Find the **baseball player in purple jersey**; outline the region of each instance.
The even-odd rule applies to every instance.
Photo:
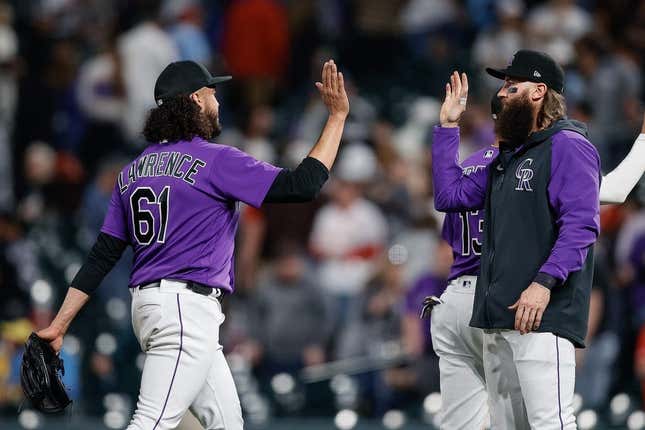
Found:
[[[440,359],[442,406],[441,429],[481,429],[488,413],[488,396],[486,392],[483,356],[483,331],[469,325],[471,319],[475,288],[479,274],[484,216],[483,209],[447,213],[443,225],[443,238],[450,243],[453,249],[454,261],[449,279],[449,286],[441,297],[442,304],[433,308],[431,327],[434,347]],[[445,180],[451,176],[445,173],[455,168],[459,138],[458,129],[446,129],[437,126],[434,131],[433,158],[433,174],[436,190],[436,206],[444,210],[459,210],[468,205],[466,196],[450,201],[445,200],[445,192],[453,189]],[[639,136],[625,160],[613,171],[604,178],[600,191],[600,200],[604,203],[621,203],[642,175],[645,168],[645,141]],[[492,417],[493,428],[529,428],[518,383],[515,392],[509,392],[507,396],[497,399],[496,416]],[[482,191],[486,189],[487,176],[479,174],[486,171],[487,167],[498,155],[498,149],[496,145],[477,152],[466,159],[461,165],[463,180],[471,182]],[[443,121],[451,109],[455,118],[459,118],[466,108],[467,80],[464,74],[462,78],[462,91],[446,98],[442,110]],[[501,109],[500,99],[495,94],[492,104],[493,120]]]
[[[220,131],[215,85],[231,77],[213,77],[203,66],[191,61],[172,62],[160,75],[155,86],[156,108],[151,111],[143,132],[150,145],[119,173],[108,211],[100,234],[86,261],[73,281],[59,312],[49,327],[37,333],[49,341],[56,351],[60,350],[64,334],[75,316],[129,244],[134,250],[134,262],[129,285],[132,296],[132,322],[134,332],[146,356],[136,410],[128,430],[151,430],[175,428],[189,408],[206,429],[238,430],[243,428],[242,412],[231,374],[219,343],[219,327],[224,320],[220,300],[234,290],[233,267],[234,239],[237,228],[239,201],[257,207],[266,202],[296,202],[314,199],[327,178],[337,153],[349,107],[342,74],[331,59],[324,64],[321,82],[315,83],[329,112],[328,120],[316,145],[298,167],[291,172],[259,161],[236,149],[210,142]]]
[[[447,288],[441,296],[441,304],[432,308],[431,323],[432,346],[439,357],[440,382],[442,402],[441,419],[441,428],[453,430],[460,429],[483,429],[489,411],[483,363],[483,330],[469,326],[478,274],[482,244],[483,218],[482,210],[464,210],[459,212],[448,212],[445,217],[442,230],[442,236],[452,247],[454,260],[452,265]],[[498,148],[492,145],[471,155],[461,163],[463,174],[467,176],[478,170],[483,170],[497,157]],[[442,157],[435,158],[434,151],[442,149],[442,137],[435,128],[433,147],[433,173],[434,181],[441,181],[442,166],[436,164]]]

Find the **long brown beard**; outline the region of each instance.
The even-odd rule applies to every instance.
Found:
[[[500,140],[501,145],[512,148],[517,147],[525,143],[533,128],[534,118],[534,113],[527,94],[524,94],[512,100],[508,100],[503,103],[502,110],[498,113],[494,128],[496,134]]]
[[[203,114],[205,117],[206,126],[208,129],[208,134],[207,139],[211,139],[216,137],[220,135],[222,131],[222,128],[220,123],[218,114],[214,109],[206,109]]]

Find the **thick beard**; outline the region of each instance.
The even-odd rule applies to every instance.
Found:
[[[525,143],[533,128],[534,118],[533,109],[528,99],[527,93],[522,95],[512,100],[508,100],[503,103],[502,109],[498,114],[495,123],[495,132],[500,140],[501,144],[507,147],[515,148]]]
[[[214,110],[209,109],[204,112],[206,119],[207,124],[208,122],[209,134],[208,139],[212,139],[220,135],[222,131],[222,128],[219,119],[218,113]]]

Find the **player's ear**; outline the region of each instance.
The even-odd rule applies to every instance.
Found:
[[[200,110],[203,110],[203,101],[199,93],[199,91],[195,91],[189,95],[190,99],[200,107]]]
[[[547,86],[545,84],[541,83],[537,83],[536,85],[530,93],[530,96],[533,101],[538,101],[544,98],[546,94],[547,90]]]

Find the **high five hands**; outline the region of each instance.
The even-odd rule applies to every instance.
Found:
[[[320,93],[321,97],[329,112],[329,116],[337,116],[345,119],[349,112],[349,103],[344,84],[344,78],[342,73],[338,71],[337,67],[334,60],[329,60],[323,65],[321,82],[316,82],[315,84]]]
[[[440,111],[440,123],[442,127],[457,127],[462,114],[466,109],[466,105],[468,93],[468,80],[466,74],[462,72],[461,77],[458,72],[454,71],[450,78],[450,83],[446,83],[446,95]]]

